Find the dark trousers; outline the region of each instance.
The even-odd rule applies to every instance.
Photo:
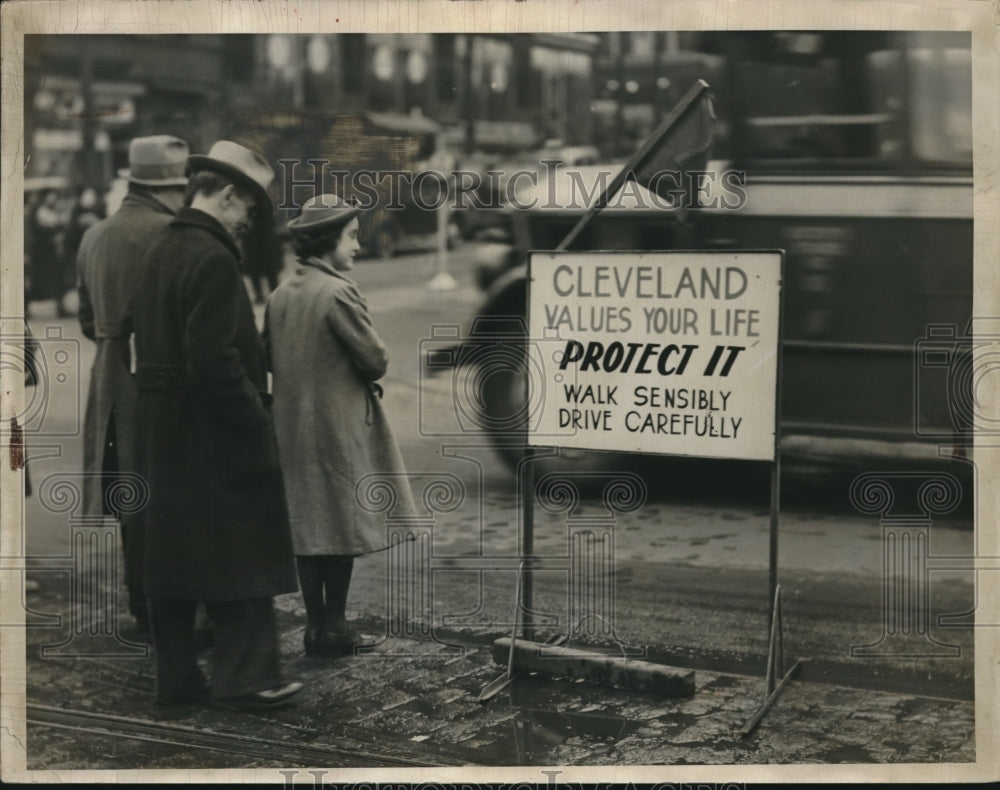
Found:
[[[268,597],[241,601],[205,602],[214,627],[213,677],[211,687],[212,696],[218,698],[246,695],[279,685],[282,681],[280,674],[278,637],[272,599]],[[204,678],[198,666],[194,632],[197,602],[192,601],[158,599],[149,602],[156,660],[157,697],[162,703],[191,697],[204,683]]]

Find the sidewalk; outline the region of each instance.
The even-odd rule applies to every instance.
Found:
[[[416,769],[422,766],[621,766],[620,782],[635,766],[793,766],[838,767],[917,764],[917,780],[958,772],[991,755],[975,742],[991,734],[976,727],[972,613],[976,606],[971,565],[930,572],[922,588],[929,598],[905,609],[908,639],[900,639],[899,609],[884,605],[887,594],[903,588],[883,582],[887,543],[878,516],[809,507],[809,486],[786,489],[779,531],[778,579],[782,588],[785,668],[803,658],[802,669],[748,738],[739,732],[765,699],[768,629],[768,503],[690,491],[676,477],[649,481],[649,490],[671,486],[671,492],[613,520],[613,609],[595,599],[582,608],[573,603],[570,532],[600,513],[597,503],[583,502],[571,529],[569,515],[536,509],[535,550],[554,565],[533,575],[534,608],[544,616],[536,638],[542,641],[574,631],[572,645],[594,648],[642,647],[646,660],[695,670],[695,695],[674,699],[560,677],[518,675],[511,686],[486,704],[475,702],[481,688],[506,670],[492,655],[493,641],[511,634],[519,522],[515,481],[477,437],[459,437],[470,446],[451,456],[416,432],[422,407],[450,399],[450,381],[420,381],[416,351],[448,299],[456,302],[444,320],[465,315],[474,292],[433,297],[415,306],[412,295],[425,276],[411,271],[402,285],[393,266],[370,269],[373,312],[384,311],[387,341],[402,349],[386,388],[386,402],[411,472],[454,476],[465,488],[457,508],[436,515],[424,546],[428,573],[390,602],[389,585],[401,557],[383,552],[357,561],[349,604],[352,623],[380,644],[373,655],[331,660],[303,655],[304,612],[298,594],[277,598],[284,670],[308,685],[296,706],[261,716],[205,708],[167,709],[155,707],[153,658],[132,627],[106,577],[71,578],[66,515],[34,511],[28,521],[29,577],[40,586],[26,594],[27,766],[33,770],[195,768],[301,768],[301,781],[313,782],[306,768]],[[950,515],[929,527],[926,548],[930,558],[973,558],[976,538],[967,520]],[[64,456],[36,462],[37,483],[54,470],[79,469],[78,446],[68,441]],[[736,482],[720,474],[702,480],[730,487]],[[523,774],[528,782],[546,782],[537,768]],[[600,609],[614,627],[585,616]],[[674,777],[667,767],[645,781]]]
[[[738,732],[763,702],[766,655],[766,570],[625,562],[618,576],[618,634],[646,647],[647,660],[695,669],[695,695],[673,699],[558,677],[522,676],[486,705],[475,701],[481,688],[506,670],[491,655],[492,640],[509,632],[514,574],[498,571],[489,574],[476,620],[487,625],[448,628],[417,620],[393,623],[386,620],[385,575],[385,555],[360,562],[351,600],[353,623],[380,644],[372,655],[331,659],[306,658],[302,649],[304,614],[297,594],[277,598],[285,671],[308,685],[296,707],[255,716],[207,708],[165,709],[153,705],[154,673],[151,657],[110,637],[87,636],[86,618],[94,616],[93,604],[70,605],[67,573],[30,572],[41,586],[26,597],[31,613],[63,615],[60,626],[27,628],[29,769],[70,769],[311,767],[748,765],[922,763],[967,763],[976,760],[971,628],[949,631],[946,639],[962,649],[953,657],[862,660],[850,658],[849,645],[878,642],[881,627],[879,607],[848,603],[878,597],[879,581],[868,576],[788,571],[783,574],[786,670],[796,658],[809,659],[754,732],[744,739]],[[476,592],[461,573],[435,573],[434,612],[471,612]],[[942,611],[963,611],[970,601],[970,585],[956,578],[935,587],[935,608]],[[563,583],[540,574],[535,590],[538,610],[557,611]],[[86,655],[41,658],[39,647],[64,641],[75,629],[82,634],[61,649]],[[580,632],[577,646],[608,645],[593,633]],[[118,615],[119,634],[135,640],[127,615]],[[539,641],[555,635],[540,628]]]

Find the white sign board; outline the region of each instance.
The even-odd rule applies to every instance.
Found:
[[[533,252],[529,258],[529,331],[533,348],[529,377],[536,407],[529,423],[528,441],[530,445],[751,460],[774,460],[782,263],[782,252],[630,252],[588,251],[584,252]]]

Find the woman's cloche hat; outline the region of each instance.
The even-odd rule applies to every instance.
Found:
[[[207,155],[190,155],[187,161],[187,170],[190,175],[203,170],[211,170],[231,177],[241,186],[249,189],[256,199],[258,209],[264,217],[269,217],[272,211],[272,202],[267,190],[274,178],[274,171],[260,155],[243,146],[229,140],[220,140],[213,145]]]
[[[129,144],[129,167],[119,171],[119,176],[139,185],[154,187],[184,187],[187,183],[186,166],[189,155],[189,146],[183,139],[169,135],[156,135],[134,138]]]
[[[317,195],[311,198],[304,203],[298,216],[288,222],[287,227],[291,233],[310,233],[345,224],[361,212],[359,208],[338,195],[330,193]]]

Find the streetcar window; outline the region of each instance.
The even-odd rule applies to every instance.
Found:
[[[971,94],[971,51],[966,48],[913,48],[907,51],[907,74],[903,73],[901,54],[898,50],[872,52],[867,57],[871,88],[876,101],[888,112],[900,113],[903,107],[907,81],[909,85],[909,101],[910,155],[919,162],[930,164],[970,165],[972,161]],[[901,123],[880,139],[883,155],[901,154],[903,147]]]
[[[750,114],[744,119],[744,149],[746,156],[756,159],[849,161],[884,157],[886,150],[885,141],[892,137],[896,119],[892,106],[874,107],[855,70],[842,61],[831,58],[817,58],[804,63],[770,63],[748,62],[740,65],[739,75]]]
[[[954,166],[971,165],[971,50],[946,37],[932,33],[909,36],[886,35],[847,42],[813,33],[771,37],[769,48],[755,40],[735,54],[730,73],[739,103],[738,129],[733,129],[740,155],[746,159],[788,167],[858,167],[867,169],[910,164]]]
[[[972,108],[971,51],[967,49],[950,49],[916,49],[909,52],[910,57],[913,154],[916,159],[931,162],[972,164]]]

